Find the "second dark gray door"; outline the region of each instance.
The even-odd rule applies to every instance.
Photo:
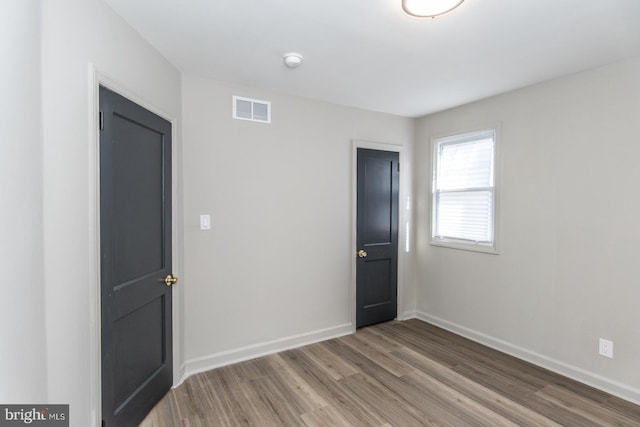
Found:
[[[171,183],[171,124],[165,120],[119,95],[104,88],[100,88],[100,110],[101,114],[100,153],[101,277],[102,405],[103,427],[137,426],[153,406],[172,387],[172,295],[170,286],[172,282]]]
[[[356,302],[356,328],[394,319],[397,315],[397,278],[398,230],[399,153],[359,148],[357,153],[357,221]]]

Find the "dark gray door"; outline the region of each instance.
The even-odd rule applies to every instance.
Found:
[[[101,87],[100,92],[101,129],[100,134],[101,298],[102,388],[102,414],[104,426],[137,426],[153,406],[172,387],[172,294],[170,285],[172,281],[171,186],[171,124],[165,120],[117,94]]]
[[[397,315],[397,266],[398,244],[398,200],[399,178],[399,153],[365,149],[358,148],[357,153],[357,221],[356,302],[356,328],[394,319]]]

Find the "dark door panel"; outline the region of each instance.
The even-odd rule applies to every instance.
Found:
[[[394,319],[397,315],[397,267],[398,245],[398,199],[399,177],[399,153],[365,149],[357,149],[357,248],[359,252],[356,263],[356,328]]]
[[[171,288],[165,285],[164,278],[171,273],[172,260],[171,223],[171,124],[165,120],[121,96],[101,87],[100,92],[100,109],[103,123],[100,138],[101,279],[102,413],[105,426],[137,426],[153,406],[172,386],[172,335],[171,323],[172,301]]]

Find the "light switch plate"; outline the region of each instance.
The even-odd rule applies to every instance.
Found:
[[[200,215],[200,230],[210,230],[211,228],[211,224],[210,215],[206,214],[202,214],[204,215]]]

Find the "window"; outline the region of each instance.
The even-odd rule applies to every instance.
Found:
[[[495,184],[496,130],[486,130],[438,138],[433,141],[434,157],[433,181],[432,244],[476,251],[496,253],[495,231],[496,227],[496,188]]]

